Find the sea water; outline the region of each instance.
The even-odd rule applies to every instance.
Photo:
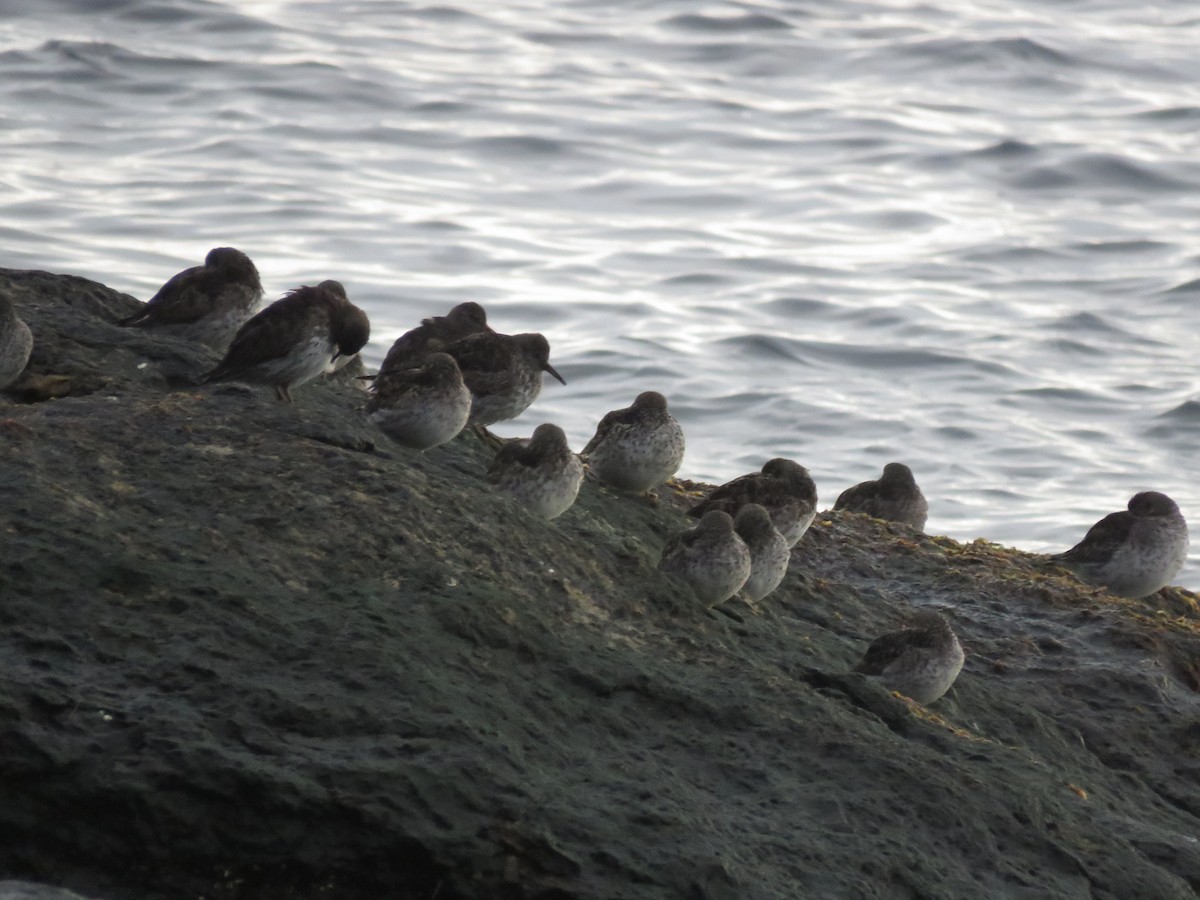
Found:
[[[0,0],[0,265],[84,274],[145,300],[176,270],[199,263],[211,246],[236,245],[254,258],[271,298],[294,286],[336,277],[373,319],[367,362],[376,366],[399,333],[465,299],[481,302],[498,331],[543,331],[567,387],[549,379],[541,399],[499,433],[527,436],[540,421],[558,422],[579,450],[603,414],[651,388],[666,394],[688,437],[682,476],[719,482],[786,455],[812,470],[824,504],[894,459],[910,465],[930,502],[929,531],[967,540],[980,536],[1032,550],[1065,549],[1138,490],[1164,490],[1200,528],[1195,340],[1200,294],[1200,15],[1188,5],[1072,0],[691,2],[687,0],[479,0],[423,3],[386,0]],[[1200,588],[1195,563],[1176,580]]]

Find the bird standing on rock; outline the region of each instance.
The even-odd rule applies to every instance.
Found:
[[[741,476],[714,489],[707,498],[688,511],[688,516],[701,517],[711,510],[721,510],[732,516],[746,503],[758,503],[768,511],[776,527],[788,542],[789,547],[795,546],[815,518],[817,499],[816,487],[807,470],[793,461],[783,458],[775,458],[763,465],[761,472]]]
[[[537,332],[512,335],[486,332],[472,335],[445,345],[444,351],[455,359],[462,373],[463,379],[472,395],[472,405],[469,421],[471,425],[484,426],[514,418],[530,406],[542,390],[542,372],[547,372],[565,385],[565,381],[549,362],[550,347],[546,338]]]
[[[33,338],[31,330],[18,316],[14,304],[6,294],[0,293],[0,389],[6,388],[20,376],[28,362],[33,346]]]
[[[581,452],[591,471],[604,483],[623,491],[645,492],[663,483],[675,474],[682,462],[685,446],[682,428],[668,410],[666,398],[658,392],[648,391],[638,395],[630,407],[609,412],[601,420],[593,437]]]
[[[575,502],[583,477],[583,466],[578,456],[570,450],[562,428],[552,424],[541,424],[535,430],[531,438],[507,442],[499,449],[488,471],[489,477],[530,511],[550,521],[562,514]]]
[[[1069,550],[1049,558],[1055,562],[1071,570],[1084,582],[1106,588],[1111,594],[1131,598],[1145,597],[1170,584],[1186,560],[1189,542],[1187,526],[1177,504],[1167,495],[1154,491],[1135,494],[1127,503],[1127,510],[1111,513],[1091,527],[1081,542]]]
[[[316,286],[303,286],[290,292],[247,321],[238,331],[223,360],[212,370],[201,377],[201,382],[241,380],[274,385],[278,398],[291,402],[291,389],[320,375],[339,358],[357,353],[367,342],[371,330],[365,313],[349,301],[340,282],[328,280]]]
[[[786,540],[775,527],[766,509],[759,504],[749,503],[742,506],[734,519],[734,529],[748,547],[751,559],[751,574],[741,590],[746,600],[752,603],[762,599],[774,591],[786,575],[790,560],[790,549]]]
[[[961,645],[946,619],[935,610],[923,610],[913,617],[910,627],[898,631],[886,633],[874,639],[853,671],[880,677],[887,688],[900,693],[922,704],[932,703],[945,694],[960,673],[965,659]]]
[[[188,268],[171,277],[137,313],[118,322],[120,326],[152,329],[160,333],[202,343],[219,352],[224,352],[240,328],[255,312],[264,295],[257,268],[246,254],[234,248],[219,247],[208,251],[204,265]]]
[[[916,483],[910,468],[902,463],[892,462],[885,466],[880,479],[862,482],[843,491],[834,504],[834,509],[858,512],[880,519],[906,524],[918,531],[923,531],[928,515],[928,503]]]
[[[456,436],[467,423],[471,405],[471,395],[453,358],[444,353],[432,353],[425,357],[420,365],[414,368],[402,368],[380,373],[375,380],[374,390],[367,405],[368,416],[384,431],[401,444],[422,451],[441,445]]]
[[[664,547],[659,567],[663,571],[676,576],[690,585],[698,598],[705,606],[712,607],[725,601],[741,589],[751,575],[752,565],[750,551],[734,530],[734,520],[724,511],[712,510],[704,515],[697,525],[673,536]]]
[[[495,333],[488,325],[485,309],[476,302],[467,301],[452,308],[447,315],[424,318],[420,325],[397,338],[388,352],[380,369],[380,374],[420,364],[427,353],[439,351],[448,344],[474,334]]]

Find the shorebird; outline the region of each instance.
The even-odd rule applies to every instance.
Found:
[[[499,449],[488,471],[489,477],[521,504],[540,517],[551,520],[565,512],[575,502],[583,477],[583,465],[578,456],[570,450],[562,428],[552,424],[540,424],[530,438],[507,442]]]
[[[768,511],[776,527],[791,547],[796,544],[813,521],[816,512],[817,494],[815,485],[807,470],[793,461],[777,457],[763,465],[761,472],[741,476],[714,489],[707,498],[688,511],[688,516],[701,517],[711,510],[721,510],[733,516],[745,503],[758,503]]]
[[[530,406],[542,390],[542,372],[547,372],[565,385],[565,381],[549,362],[550,347],[545,337],[538,333],[508,335],[486,331],[446,344],[443,350],[456,360],[473,399],[469,421],[470,425],[483,426],[514,418]]]
[[[1160,492],[1148,491],[1135,494],[1128,503],[1127,510],[1111,513],[1092,526],[1081,541],[1070,550],[1051,556],[1051,560],[1074,572],[1082,581],[1105,588],[1117,596],[1136,598],[1147,596],[1168,585],[1186,561],[1189,541],[1186,522],[1175,501]]]
[[[749,503],[742,506],[734,519],[734,529],[749,549],[751,561],[751,574],[741,590],[744,597],[750,602],[756,602],[773,592],[779,585],[786,574],[790,559],[790,549],[786,540],[775,527],[766,509],[759,504]]]
[[[315,287],[305,286],[293,290],[248,320],[238,331],[223,360],[213,370],[200,377],[201,382],[240,380],[274,385],[278,398],[291,402],[291,389],[321,374],[340,357],[355,354],[367,343],[370,327],[366,314],[348,300],[341,284],[335,281],[325,281]]]
[[[425,357],[419,366],[382,372],[376,378],[373,392],[367,406],[368,415],[381,429],[398,442],[413,449],[424,451],[449,441],[465,427],[471,407],[471,395],[453,358],[444,353],[432,353]]]
[[[398,369],[421,364],[426,353],[439,351],[448,344],[474,334],[494,333],[487,323],[486,311],[479,303],[468,301],[455,306],[444,316],[436,316],[423,319],[419,325],[397,338],[388,352],[380,369],[380,375]]]
[[[186,269],[171,277],[137,313],[118,322],[120,326],[152,329],[161,333],[203,343],[220,352],[226,349],[239,329],[254,313],[264,295],[257,268],[247,255],[235,248],[219,247],[208,251],[204,265]]]
[[[14,304],[6,294],[0,292],[0,389],[5,388],[17,380],[25,368],[31,355],[33,344],[32,332],[17,314]]]
[[[733,596],[745,583],[751,574],[751,558],[749,549],[734,530],[733,519],[725,512],[714,510],[705,514],[698,524],[673,536],[664,548],[659,567],[662,571],[675,575],[690,585],[701,602],[708,607],[716,606]]]
[[[922,704],[929,704],[943,696],[956,679],[964,664],[964,652],[946,619],[936,611],[923,610],[913,617],[910,627],[898,631],[886,633],[874,639],[855,668],[855,672],[880,677],[887,688],[900,693]]]
[[[880,479],[865,481],[847,489],[838,497],[833,509],[863,513],[879,519],[906,524],[919,531],[923,531],[928,515],[928,504],[913,476],[911,469],[902,463],[892,462],[885,466]]]
[[[678,470],[684,454],[685,444],[682,428],[668,410],[666,398],[658,392],[648,391],[638,395],[630,407],[609,412],[601,420],[594,435],[581,454],[599,480],[622,491],[645,492],[665,482]]]

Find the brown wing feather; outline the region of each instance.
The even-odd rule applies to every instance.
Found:
[[[911,649],[934,649],[939,646],[937,636],[922,629],[911,629],[884,634],[878,637],[869,646],[862,659],[855,667],[854,672],[871,675],[879,675]]]
[[[498,477],[505,469],[514,464],[525,465],[530,443],[526,438],[505,443],[497,452],[488,470],[488,475],[492,477]]]
[[[317,288],[305,288],[285,296],[253,317],[240,328],[223,359],[213,370],[202,377],[202,381],[218,380],[288,354],[307,330],[311,328],[313,316],[321,314],[322,308],[312,302],[312,297],[305,292]]]
[[[707,512],[716,509],[734,515],[741,506],[747,503],[758,503],[770,507],[779,492],[779,485],[777,481],[759,472],[741,476],[714,489],[710,495],[688,511],[688,516],[701,517]]]
[[[1126,541],[1134,523],[1134,516],[1126,510],[1109,514],[1091,527],[1083,539],[1074,547],[1062,553],[1051,557],[1052,559],[1078,563],[1105,562],[1110,556],[1113,549]]]
[[[204,266],[188,268],[170,278],[136,314],[122,320],[118,324],[124,326],[187,324],[197,321],[210,309],[213,291],[219,287],[220,281],[216,273]]]
[[[860,510],[877,500],[879,492],[879,485],[877,481],[867,481],[846,489],[840,494],[834,505],[835,510],[841,509]]]
[[[599,422],[595,434],[581,452],[581,456],[586,456],[605,440],[615,426],[624,423],[626,414],[631,410],[628,409],[609,411]]]
[[[394,406],[397,399],[418,391],[423,388],[440,386],[441,382],[429,366],[410,369],[396,369],[389,371],[381,371],[375,378],[372,390],[372,395],[367,405],[368,411],[373,411],[381,406]]]

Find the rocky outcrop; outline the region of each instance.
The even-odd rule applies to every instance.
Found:
[[[469,435],[422,455],[392,444],[363,414],[364,397],[350,378],[304,385],[286,405],[263,389],[191,384],[216,358],[210,350],[114,325],[136,302],[85,279],[0,269],[0,283],[36,336],[29,374],[0,411],[0,878],[60,886],[94,898],[464,898],[1193,897],[1200,882],[1200,642],[1195,595],[1173,588],[1136,602],[1090,590],[1038,558],[981,541],[965,545],[853,514],[823,513],[797,546],[782,588],[758,604],[709,614],[655,567],[688,499],[666,490],[658,507],[585,483],[576,506],[551,523],[526,513],[486,483],[487,450]],[[870,639],[927,606],[946,609],[968,657],[956,686],[927,710],[850,671]]]

